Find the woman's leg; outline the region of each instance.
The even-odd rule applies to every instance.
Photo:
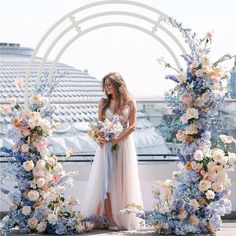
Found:
[[[115,224],[112,214],[110,199],[110,193],[106,193],[105,206],[106,215],[109,222],[109,226],[111,227],[116,226],[116,222]]]

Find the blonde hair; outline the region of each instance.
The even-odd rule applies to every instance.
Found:
[[[111,84],[114,89],[115,97],[117,101],[115,109],[115,112],[121,115],[122,114],[124,109],[131,97],[130,93],[128,91],[124,80],[122,76],[117,72],[111,72],[109,73],[103,77],[102,82],[102,88],[106,95],[106,99],[103,100],[102,107],[102,114],[104,117],[105,111],[110,105],[112,96],[108,94],[105,91],[105,81],[109,79]]]

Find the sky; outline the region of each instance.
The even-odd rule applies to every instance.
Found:
[[[157,58],[163,57],[176,67],[175,63],[170,55],[160,42],[148,35],[132,28],[118,27],[113,26],[93,31],[86,34],[80,37],[72,44],[67,49],[61,57],[59,61],[82,70],[87,69],[89,74],[100,80],[106,74],[111,71],[117,71],[122,74],[131,93],[136,97],[159,97],[175,85],[174,83],[165,79],[165,75],[175,72],[168,71],[157,62]],[[136,1],[153,7],[176,19],[183,24],[184,27],[190,28],[200,36],[198,37],[204,37],[205,33],[210,30],[214,31],[211,54],[212,60],[216,60],[226,53],[236,54],[236,4],[235,0],[199,0],[195,1],[183,0],[136,0]],[[21,46],[35,48],[41,38],[48,29],[57,21],[62,17],[71,11],[86,4],[97,1],[84,0],[0,0],[0,42],[11,42],[20,43]],[[104,22],[112,22],[116,21],[137,24],[149,29],[150,25],[134,20],[129,17],[120,17],[110,16],[100,20],[92,21],[86,25],[81,25],[81,29],[87,26]],[[184,68],[184,63],[180,55],[181,53],[172,41],[171,41],[159,30],[157,34],[163,39],[174,52]],[[61,39],[59,44],[55,48],[49,56],[49,60],[54,60],[59,51],[76,31],[71,32],[68,36]],[[60,30],[59,28],[43,46],[39,52],[38,56],[43,56],[50,44],[51,40],[57,36]],[[168,26],[167,27],[179,40],[183,46],[187,48],[183,38],[180,36],[179,32]],[[138,12],[153,19],[158,16],[144,10],[138,10]],[[124,8],[116,6],[113,10],[135,10],[131,7]],[[110,8],[106,5],[98,9],[98,11],[108,11]],[[86,16],[96,12],[92,10],[82,13]],[[233,61],[226,63],[228,70],[232,67]],[[80,18],[76,14],[75,19]]]

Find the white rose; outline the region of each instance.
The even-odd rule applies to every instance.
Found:
[[[197,69],[199,70],[195,71],[195,75],[198,77],[202,77],[203,75],[203,73],[201,69]]]
[[[222,162],[225,155],[224,151],[220,149],[216,149],[212,151],[214,152],[212,153],[214,160],[221,163]]]
[[[24,206],[22,209],[22,214],[25,215],[29,215],[31,212],[31,207],[29,206]]]
[[[207,190],[211,187],[211,185],[210,181],[206,180],[201,180],[198,185],[198,189],[202,192],[206,191]]]
[[[33,218],[29,218],[27,222],[30,229],[35,229],[37,227],[37,223],[38,223],[37,219]]]
[[[38,187],[41,188],[45,185],[46,181],[45,182],[45,178],[41,177],[42,178],[37,178],[35,181]]]
[[[204,157],[204,153],[200,150],[196,150],[194,154],[194,159],[197,161],[202,161]]]
[[[21,147],[21,151],[24,152],[28,152],[29,150],[29,145],[27,144],[23,144]]]
[[[199,117],[198,110],[194,108],[188,108],[186,112],[186,115],[188,120],[193,118],[198,119]]]
[[[34,167],[34,163],[31,159],[30,161],[25,161],[23,164],[23,168],[27,171],[31,171]]]
[[[190,124],[186,129],[186,134],[197,134],[198,132],[197,128],[195,124]]]
[[[58,216],[57,215],[52,213],[53,214],[49,214],[47,218],[49,222],[49,223],[53,224],[54,223],[58,220]]]
[[[45,231],[47,226],[48,225],[44,222],[40,222],[37,226],[37,231],[41,233]]]
[[[37,201],[39,197],[39,195],[38,191],[34,190],[30,190],[27,195],[27,196],[30,201]]]
[[[206,198],[210,200],[211,199],[212,201],[215,197],[215,195],[214,191],[210,190],[209,189],[206,193]]]
[[[190,204],[196,212],[196,210],[198,210],[200,205],[199,204],[197,200],[195,199],[190,199]]]
[[[224,188],[223,184],[216,182],[215,181],[212,185],[212,187],[213,191],[218,192],[218,193],[223,191],[224,189]]]

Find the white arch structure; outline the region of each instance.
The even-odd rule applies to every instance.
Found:
[[[37,45],[33,53],[29,63],[25,78],[25,107],[28,108],[28,98],[29,90],[28,85],[31,74],[32,65],[39,51],[45,43],[47,43],[49,36],[53,33],[66,21],[70,20],[70,25],[64,28],[49,45],[43,57],[39,68],[37,74],[37,80],[38,82],[43,71],[43,68],[51,52],[59,42],[64,36],[72,31],[76,30],[75,34],[68,42],[63,42],[64,46],[59,50],[50,68],[48,77],[49,81],[51,80],[55,67],[58,62],[63,54],[70,45],[77,40],[82,36],[88,33],[101,28],[119,26],[131,28],[135,29],[144,33],[150,36],[159,42],[168,52],[173,59],[179,69],[181,65],[177,57],[169,45],[161,38],[156,34],[156,30],[159,29],[172,39],[180,50],[182,54],[186,54],[186,50],[180,42],[173,33],[168,30],[165,25],[161,24],[163,19],[168,17],[167,15],[159,10],[145,4],[128,0],[104,0],[102,1],[97,1],[83,6],[72,11],[64,16],[55,23],[43,36]],[[93,25],[89,27],[81,27],[81,23],[82,24],[94,19],[100,19],[105,16],[128,16],[137,19],[141,20],[152,25],[152,27],[148,27],[146,28],[137,24],[118,21],[101,23]],[[89,9],[94,9],[97,7],[104,6],[103,9],[113,5],[118,6],[118,4],[122,4],[122,6],[134,6],[138,9],[147,10],[156,16],[154,21],[153,18],[142,15],[140,13],[136,13],[128,9],[128,11],[118,11],[110,10],[102,11],[83,17],[81,13]]]

